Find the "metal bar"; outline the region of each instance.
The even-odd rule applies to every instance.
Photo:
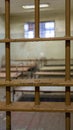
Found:
[[[35,38],[39,38],[39,8],[40,0],[35,0]]]
[[[10,38],[10,0],[5,0],[5,38]],[[10,80],[10,44],[8,41],[5,45],[6,57],[6,80]],[[6,130],[11,130],[11,113],[12,112],[8,111],[6,113]],[[6,87],[6,103],[7,105],[11,103],[11,96],[10,91],[10,87]]]
[[[65,49],[65,56],[66,60],[65,62],[66,64],[65,63],[66,67],[66,74],[65,78],[66,80],[70,80],[70,40],[66,40]],[[70,36],[70,0],[66,0],[66,4],[65,2],[66,6],[66,12],[65,10],[66,14],[66,18],[65,22],[66,26],[66,36]],[[66,87],[66,104],[69,105],[70,105],[71,101],[70,103],[70,87]]]
[[[39,8],[40,0],[35,0],[35,38],[39,38]],[[39,100],[40,94],[40,92],[39,87],[35,87],[35,104],[38,105],[40,104],[40,98]]]
[[[65,52],[66,64],[66,74],[65,78],[66,80],[70,80],[70,40],[66,40],[65,48]],[[70,0],[65,0],[65,16],[66,14],[65,19],[66,17],[65,21],[66,33],[65,31],[66,35],[66,36],[70,36]],[[67,106],[71,104],[70,93],[70,87],[66,87],[66,94],[65,92],[66,96],[65,94],[66,98],[66,101],[65,102]],[[70,113],[65,113],[65,122],[66,120],[65,126],[66,124],[65,128],[66,130],[70,130]]]
[[[69,106],[65,105],[65,103],[63,102],[58,102],[56,101],[52,102],[44,101],[46,102],[43,101],[39,104],[41,105],[35,105],[33,101],[32,102],[28,101],[30,102],[26,101],[25,103],[21,101],[22,102],[13,102],[9,105],[7,105],[3,102],[0,102],[0,111],[8,111],[6,110],[10,111],[14,111],[19,112],[19,111],[26,112],[59,112],[64,113],[65,112],[70,113],[68,112],[73,112],[73,101],[72,104]],[[67,117],[67,121],[69,117],[69,116],[68,114]],[[68,124],[67,125],[68,127]]]
[[[42,43],[44,43],[44,41],[61,41],[69,40],[73,40],[73,36],[67,37],[69,36],[65,37],[61,37],[47,38],[23,38],[13,39],[9,38],[5,39],[0,39],[0,43],[11,42],[17,42],[15,43],[22,42],[33,42],[36,41],[34,42],[43,41]],[[60,42],[57,43],[59,44]],[[49,43],[50,42],[48,42],[48,43]]]
[[[60,87],[58,86],[64,87],[68,86],[69,87],[73,86],[73,79],[69,80],[64,81],[66,80],[62,78],[36,78],[38,79],[32,78],[33,79],[30,78],[28,79],[23,79],[25,80],[21,79],[14,79],[10,81],[6,81],[5,79],[0,80],[0,87],[3,87],[1,86],[6,87],[4,86],[13,87],[21,86],[19,87],[23,86],[27,86],[29,87],[32,86],[34,87],[39,86],[37,87],[43,86],[41,87],[46,86],[48,88],[50,86],[56,87],[56,86]]]
[[[40,103],[40,89],[37,85],[35,88],[35,105],[39,105]]]
[[[65,127],[67,127],[64,129],[69,130],[70,130],[70,119],[71,121],[70,113],[66,113],[65,115],[66,123],[65,121],[66,125]]]

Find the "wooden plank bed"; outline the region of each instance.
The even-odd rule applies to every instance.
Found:
[[[32,69],[36,66],[31,65],[27,65],[25,66],[11,66],[10,70],[11,72],[22,71],[27,71]],[[6,68],[5,67],[1,67],[0,70],[1,72],[5,72],[6,70]]]
[[[19,77],[21,73],[19,72],[11,72],[11,76],[10,74],[11,78],[15,78]],[[6,72],[0,72],[0,79],[5,79],[6,77]]]
[[[41,71],[65,71],[65,66],[44,66],[39,69]],[[73,70],[73,66],[71,66],[71,70]]]
[[[38,71],[34,73],[34,77],[36,78],[41,77],[51,76],[49,77],[53,76],[57,77],[55,76],[61,77],[65,77],[65,72],[61,72],[57,71],[59,72],[54,71],[56,72],[51,71],[53,72],[45,71]],[[73,76],[73,72],[71,72],[71,76]]]
[[[31,76],[33,70],[36,66],[31,64],[30,65],[20,66],[21,65],[17,66],[11,66],[10,70],[11,78],[16,78],[20,76],[21,75],[27,75]],[[6,70],[5,66],[4,66],[0,68],[0,77],[1,79],[6,77]],[[28,73],[30,70],[31,74]]]

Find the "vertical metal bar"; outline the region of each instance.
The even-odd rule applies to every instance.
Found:
[[[65,47],[65,51],[66,55],[65,53],[66,63],[65,61],[66,65],[66,74],[65,78],[66,80],[70,80],[70,40],[66,40]],[[66,31],[66,36],[70,36],[70,0],[65,0],[65,19],[66,17],[65,21]],[[66,98],[64,99],[66,99],[65,103],[67,104],[65,105],[70,105],[71,103],[70,99],[71,101],[70,96],[70,87],[66,87],[66,92],[65,90],[66,94],[65,92],[66,96],[65,94]],[[65,127],[66,130],[70,130],[70,113],[65,113],[66,129]]]
[[[39,8],[40,0],[35,0],[35,37],[39,37]],[[35,89],[35,105],[39,105],[40,103],[40,92],[39,87],[36,86]]]
[[[70,80],[70,40],[66,40],[65,47],[65,53],[66,53],[65,55],[66,61],[65,60],[66,65],[65,63],[66,67],[66,74],[65,78],[66,80]],[[65,12],[66,18],[65,22],[66,26],[66,36],[70,36],[70,0],[66,0],[66,4],[65,2],[66,6],[66,11],[65,9],[66,14]],[[70,87],[66,87],[66,104],[69,105],[70,105]]]
[[[39,105],[40,103],[40,91],[38,86],[36,86],[35,89],[35,105]]]
[[[35,0],[35,37],[39,37],[39,10],[40,0]]]
[[[10,38],[10,0],[5,0],[5,38]],[[10,80],[10,43],[6,43],[5,45],[5,49],[6,53],[5,52],[6,56],[6,80]],[[12,112],[8,111],[6,113],[6,130],[11,130],[11,113]],[[10,105],[11,99],[10,87],[6,87],[6,102],[7,106],[9,103]]]
[[[70,130],[70,121],[71,117],[70,119],[70,113],[66,113],[65,116],[66,121],[65,119],[66,127],[65,129],[67,130]]]

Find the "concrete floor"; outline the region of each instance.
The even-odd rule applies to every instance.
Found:
[[[13,128],[10,130],[65,130],[65,114],[63,113],[51,113],[43,112],[45,113],[41,112],[27,112],[29,113],[25,112],[12,112],[12,117],[11,124],[12,124],[11,128]],[[0,112],[0,130],[6,130],[6,123],[5,112]],[[71,114],[71,130],[73,130],[73,114]]]
[[[65,130],[65,114],[63,113],[55,113],[39,112],[12,112],[11,115],[12,116],[11,121],[11,130]],[[0,130],[6,130],[6,113],[4,112],[0,112]],[[5,100],[5,90],[4,88],[0,88],[0,100],[3,101]],[[71,113],[71,130],[73,130],[73,113]],[[20,95],[17,92],[16,95],[15,99],[17,100],[18,99]]]

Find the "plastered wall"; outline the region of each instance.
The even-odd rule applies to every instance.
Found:
[[[13,58],[21,59],[19,58],[39,58],[41,57],[41,53],[43,53],[43,56],[47,58],[51,58],[62,59],[65,57],[65,45],[64,43],[66,42],[62,41],[53,41],[49,42],[39,42],[25,43],[27,42],[23,43],[13,43],[12,46],[12,51],[15,50],[13,54],[12,52],[11,55]],[[29,21],[33,21],[34,14],[32,18],[31,14],[30,16],[26,15],[25,17],[25,14],[23,18],[23,16],[18,17],[20,16],[12,16],[11,19],[11,37],[13,38],[18,37],[16,38],[21,37],[25,36],[24,35],[24,31],[23,26],[24,28],[24,23],[28,22]],[[46,19],[46,21],[50,20],[54,20],[55,22],[55,36],[65,36],[65,21],[64,14],[53,14],[49,16],[49,14],[47,17],[47,13],[46,15],[43,15],[46,17],[42,17],[41,20],[45,21]],[[71,36],[73,33],[73,27],[72,23],[73,19],[71,16]],[[73,58],[72,50],[71,53],[71,57]],[[72,48],[73,48],[73,45],[71,45],[71,48]],[[13,33],[14,31],[14,35]],[[18,53],[19,52],[21,53]]]
[[[33,42],[29,43],[25,42],[24,44],[24,42],[20,43],[11,43],[11,59],[17,59],[38,58],[38,59],[41,58],[42,55],[41,55],[43,52],[43,56],[46,58],[53,59],[64,59],[65,57],[65,42],[63,41],[48,41],[46,42]],[[24,36],[24,24],[29,21],[34,21],[33,18],[34,20],[34,16],[33,14],[29,15],[25,14],[27,15],[17,15],[11,16],[10,24],[11,32],[10,31],[11,38],[23,38]],[[46,19],[46,21],[53,20],[55,21],[55,36],[65,36],[65,21],[64,14],[58,14],[54,13],[52,14],[43,14],[43,17],[41,14],[41,20],[45,21]],[[4,21],[4,17],[2,14],[0,17],[0,38],[6,37],[4,35],[5,25]],[[5,54],[5,50],[4,48],[5,44],[3,43],[1,44],[0,45],[0,61],[2,61],[2,59],[4,59]],[[71,15],[71,35],[73,35],[73,18]],[[73,43],[72,45],[73,40],[71,43],[71,58],[73,58],[73,52],[72,54],[73,48]],[[1,62],[0,63],[1,65]]]

